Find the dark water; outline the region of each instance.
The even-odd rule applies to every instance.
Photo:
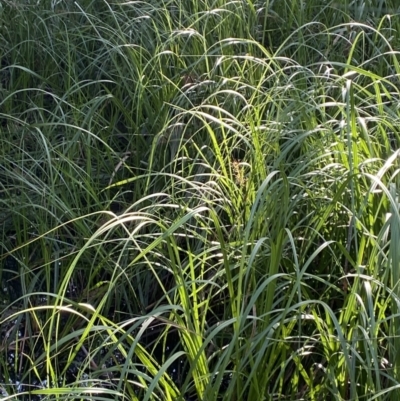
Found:
[[[29,395],[30,391],[43,388],[76,386],[79,381],[81,387],[85,385],[89,388],[98,387],[111,389],[116,388],[120,375],[120,367],[125,364],[125,359],[116,347],[112,349],[102,346],[100,351],[92,358],[96,368],[88,365],[88,352],[83,346],[78,352],[74,360],[69,366],[59,383],[48,383],[43,358],[44,350],[41,340],[35,342],[26,341],[23,349],[7,349],[6,344],[15,343],[18,338],[21,345],[28,331],[25,326],[24,314],[20,314],[17,320],[7,322],[0,327],[0,347],[7,350],[0,353],[0,393],[4,396],[15,395],[19,401],[41,401],[45,396]],[[176,329],[168,332],[166,340],[158,341],[162,328],[149,327],[141,336],[140,343],[160,365],[172,355],[182,349],[180,336]],[[18,270],[19,266],[18,262],[13,256],[8,256],[3,260],[2,281],[2,309],[22,296],[22,288]],[[166,371],[179,390],[189,375],[189,364],[186,359],[182,358],[173,363]],[[140,371],[146,373],[146,369],[137,358],[130,364],[134,366]],[[58,355],[57,369],[61,372],[66,365],[62,366],[63,355]],[[26,355],[34,361],[39,361],[35,367],[38,375],[33,372],[32,365]],[[193,394],[184,398],[188,401],[197,401],[197,396]],[[228,374],[222,386],[221,391],[227,387],[230,379]],[[65,354],[65,361],[68,357],[68,352],[76,343],[68,345]],[[137,377],[133,374],[129,374],[127,379],[137,382]],[[102,344],[91,344],[93,350]],[[108,398],[106,394],[101,394],[102,399]],[[34,349],[29,349],[29,344],[34,344]],[[131,333],[135,337],[138,331]],[[46,298],[41,303],[47,303]],[[18,303],[14,304],[18,309]],[[1,369],[4,365],[7,369]],[[0,320],[5,319],[2,315]],[[23,309],[22,304],[19,309]],[[142,395],[138,392],[138,396]]]
[[[21,401],[41,401],[45,396],[29,395],[30,391],[49,387],[42,357],[45,350],[40,340],[33,343],[35,348],[29,350],[30,341],[23,341],[28,331],[25,326],[25,314],[20,314],[16,320],[7,320],[0,328],[0,347],[4,349],[0,354],[0,394],[4,397],[14,395]],[[93,359],[96,369],[92,366],[88,366],[88,352],[84,346],[78,352],[74,360],[69,366],[60,383],[51,383],[50,387],[61,387],[76,386],[75,382],[80,381],[80,386],[108,388],[113,389],[118,382],[120,366],[124,366],[125,360],[119,350],[103,347]],[[2,309],[22,296],[21,283],[17,271],[18,263],[13,257],[7,257],[3,265],[2,286]],[[180,343],[178,334],[172,332],[167,339],[166,352],[163,356],[163,343],[155,347],[159,333],[150,327],[147,332],[143,335],[140,342],[161,365],[163,358],[168,359],[169,355],[176,351],[176,345]],[[170,366],[167,372],[179,388],[186,377],[188,369],[185,361],[180,359]],[[42,361],[35,366],[40,378],[33,371],[27,355],[34,360]],[[146,372],[145,367],[141,366],[139,359],[134,365],[140,371]],[[58,370],[63,371],[62,360],[63,356],[59,355]],[[128,379],[137,381],[137,377],[130,373]],[[18,345],[19,349],[9,349],[9,344]],[[18,309],[18,303],[14,303],[16,310],[23,309],[21,304]],[[102,399],[107,398],[106,394],[101,394]],[[68,349],[64,357],[68,358]],[[1,315],[0,321],[6,316]],[[195,398],[186,398],[191,401]]]

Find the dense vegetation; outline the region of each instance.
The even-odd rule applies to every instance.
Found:
[[[147,0],[143,1],[103,0],[3,0],[0,4],[0,210],[1,243],[0,388],[3,400],[229,400],[398,400],[400,395],[400,228],[399,193],[400,20],[398,0],[233,0]]]

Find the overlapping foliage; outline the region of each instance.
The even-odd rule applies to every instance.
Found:
[[[2,1],[0,11],[0,162],[0,218],[2,230],[2,283],[0,377],[3,399],[254,400],[398,400],[400,384],[399,301],[400,238],[399,191],[399,16],[396,1],[291,1],[102,1]]]

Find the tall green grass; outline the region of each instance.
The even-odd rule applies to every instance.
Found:
[[[216,400],[397,400],[399,392],[399,206],[398,193],[399,126],[399,10],[395,1],[187,1],[6,1],[0,7],[0,195],[2,304],[0,322],[0,383],[3,399],[45,400],[49,399]]]

